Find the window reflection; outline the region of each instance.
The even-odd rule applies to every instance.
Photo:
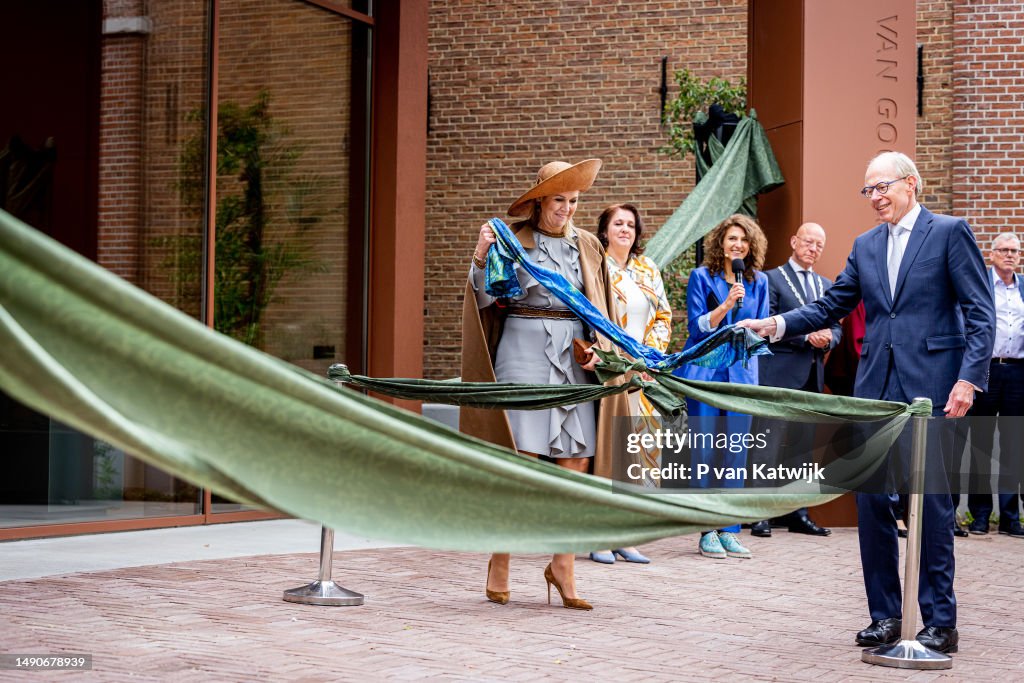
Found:
[[[210,66],[208,0],[153,0],[147,3],[117,3],[110,0],[27,0],[0,4],[0,24],[17,27],[0,50],[17,68],[8,80],[19,106],[5,108],[0,118],[0,146],[18,136],[17,148],[40,160],[31,203],[20,216],[120,276],[199,320],[212,294],[213,324],[219,331],[318,374],[345,356],[348,326],[349,222],[353,50],[365,51],[365,26],[354,47],[352,20],[327,8],[352,7],[350,2],[218,0],[216,237],[212,292],[205,292]],[[117,449],[33,411],[0,393],[0,452],[11,476],[0,482],[0,528],[201,514],[203,491]],[[59,59],[24,61],[21,45],[60,45]],[[214,496],[212,513],[245,508]],[[360,136],[366,132],[365,111],[359,111]],[[356,158],[365,153],[366,141],[360,138]]]
[[[222,0],[220,21],[215,295],[214,326],[221,332],[323,376],[330,364],[339,361],[346,343],[349,186],[352,27],[350,20],[309,3],[277,0],[256,4],[242,0]],[[214,495],[213,510],[217,512],[242,508]]]

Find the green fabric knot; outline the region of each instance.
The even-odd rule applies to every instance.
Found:
[[[610,380],[620,376],[631,370],[647,371],[646,365],[640,359],[633,361],[622,357],[611,351],[605,351],[595,346],[591,349],[598,357],[600,361],[594,371],[599,380],[602,384]]]
[[[333,364],[328,368],[327,376],[330,380],[342,383],[350,382],[352,377],[348,366],[344,364]]]
[[[628,370],[633,370],[637,372],[647,372],[647,366],[645,362],[641,359],[637,359],[629,366]]]
[[[929,417],[932,415],[933,405],[930,399],[923,399],[923,398],[914,401],[909,405],[907,411],[910,415],[917,416],[924,416]]]

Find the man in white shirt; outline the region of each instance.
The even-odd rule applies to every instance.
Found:
[[[999,428],[999,533],[1024,539],[1017,492],[1020,480],[1021,464],[1020,448],[1024,434],[1020,424],[1024,418],[1024,294],[1020,277],[1015,272],[1020,260],[1020,241],[1014,233],[1002,233],[993,240],[989,254],[989,281],[992,287],[996,316],[995,341],[992,356],[988,391],[978,394],[969,415],[970,443],[972,451],[972,473],[968,507],[974,519],[969,528],[970,534],[987,535],[993,505],[990,476],[995,427]]]

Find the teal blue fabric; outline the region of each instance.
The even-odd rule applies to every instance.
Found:
[[[618,325],[607,318],[577,289],[562,275],[534,264],[506,224],[496,217],[488,221],[497,240],[488,251],[486,280],[488,294],[497,297],[514,297],[522,294],[515,271],[515,263],[522,267],[584,322],[634,358],[642,359],[648,369],[672,370],[686,363],[713,368],[723,368],[738,362],[745,364],[751,356],[770,354],[766,341],[745,328],[731,328],[723,334],[718,334],[691,348],[672,354],[666,354],[657,349],[644,345],[629,335]]]

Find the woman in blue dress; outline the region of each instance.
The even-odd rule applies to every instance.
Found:
[[[701,342],[721,326],[749,318],[760,319],[769,316],[768,277],[762,272],[767,244],[764,233],[752,218],[735,213],[715,227],[704,239],[705,262],[691,273],[687,288],[688,336],[685,349]],[[730,434],[749,433],[751,416],[722,410],[688,398],[687,405],[691,431],[718,434],[726,432]],[[745,368],[740,362],[718,369],[685,365],[676,373],[687,379],[750,384],[758,384],[757,357],[752,357]],[[739,524],[702,533],[699,550],[702,556],[718,559],[729,557],[749,558],[752,553],[738,541]],[[698,463],[746,471],[747,449],[734,446],[726,449],[692,448],[691,457],[694,468]],[[741,479],[715,479],[704,476],[695,485],[702,487],[742,488],[746,483]],[[744,270],[739,282],[732,266],[734,259],[743,260]]]

